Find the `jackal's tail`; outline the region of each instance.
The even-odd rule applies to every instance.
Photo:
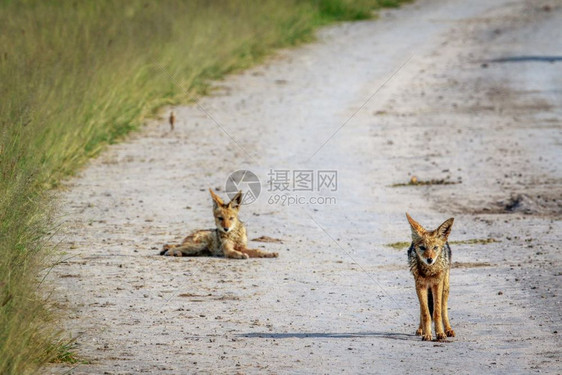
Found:
[[[433,320],[433,314],[434,308],[433,297],[431,288],[428,288],[428,306],[430,314],[430,316]]]
[[[163,247],[164,248],[160,251],[159,255],[164,255],[167,251],[168,250],[177,246],[175,245],[164,244]]]

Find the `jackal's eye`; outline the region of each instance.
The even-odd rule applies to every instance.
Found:
[[[437,245],[433,247],[433,250],[438,250],[439,246],[438,247]]]
[[[422,245],[420,245],[419,248],[421,251],[425,251],[426,249],[426,247]]]
[[[218,217],[218,218],[219,221],[223,221],[225,219],[222,217]]]
[[[234,217],[231,217],[228,219],[233,220],[234,220]]]

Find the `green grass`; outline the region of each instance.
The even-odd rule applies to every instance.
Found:
[[[245,1],[167,0],[156,2],[135,0],[63,1],[0,0],[0,354],[0,374],[23,374],[36,372],[47,361],[76,361],[67,344],[60,342],[56,321],[49,311],[49,300],[38,275],[51,263],[47,235],[52,225],[48,214],[56,203],[49,198],[49,192],[107,145],[118,141],[165,105],[189,102],[208,91],[208,81],[255,64],[274,49],[312,40],[316,27],[335,21],[367,19],[381,6],[396,6],[403,1],[373,0],[273,0]]]
[[[79,359],[76,354],[73,350],[74,343],[71,339],[71,341],[59,341],[52,344],[49,350],[50,356],[49,362],[54,363],[79,364],[87,364],[90,362],[83,360]]]
[[[487,244],[501,242],[493,238],[486,238],[482,239],[471,239],[459,241],[449,241],[449,245],[464,245]],[[408,248],[411,244],[411,242],[396,242],[393,243],[386,244],[383,246],[390,247],[397,250],[403,250]]]

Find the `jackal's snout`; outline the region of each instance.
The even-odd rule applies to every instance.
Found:
[[[422,246],[421,250],[424,252],[421,254],[426,264],[430,265],[434,263],[437,257],[437,252],[431,249],[426,249],[426,247],[424,246]]]

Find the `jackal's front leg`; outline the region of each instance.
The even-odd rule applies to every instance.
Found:
[[[274,258],[278,257],[278,253],[276,252],[269,252],[263,251],[259,249],[239,248],[238,249],[239,251],[243,253],[248,255],[251,258]]]
[[[420,312],[421,320],[420,325],[422,329],[421,335],[423,341],[429,341],[432,339],[431,328],[431,318],[428,306],[428,292],[427,285],[423,285],[419,283],[416,283],[416,292],[419,300],[420,306]]]
[[[448,307],[449,285],[449,271],[446,272],[445,278],[443,282],[443,289],[442,310],[442,314],[445,333],[448,337],[454,337],[455,333],[450,324],[448,314]]]
[[[440,282],[431,286],[432,290],[434,306],[433,311],[433,317],[435,328],[435,332],[438,340],[442,340],[446,338],[446,336],[443,330],[442,317],[442,304],[443,284],[443,280]]]
[[[222,246],[223,253],[226,258],[243,259],[248,259],[249,255],[246,254],[239,251],[235,250],[233,245],[229,242],[225,243],[223,243]]]

